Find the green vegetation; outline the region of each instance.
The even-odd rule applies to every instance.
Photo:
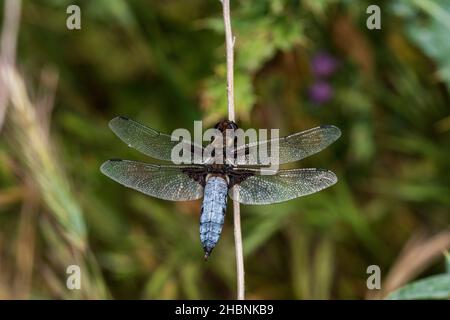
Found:
[[[157,163],[126,146],[108,129],[108,120],[122,114],[167,134],[180,126],[192,130],[194,120],[202,120],[209,126],[227,116],[225,53],[220,1],[31,0],[24,1],[16,61],[25,81],[14,77],[15,88],[0,138],[0,298],[126,298],[165,299],[234,298],[236,288],[232,215],[229,209],[221,239],[209,262],[204,261],[198,233],[200,202],[176,203],[151,198],[116,184],[98,171],[104,160],[115,157]],[[231,3],[236,46],[235,94],[238,124],[244,128],[279,128],[282,136],[323,124],[334,124],[342,130],[342,137],[326,150],[292,166],[328,168],[336,173],[340,182],[323,192],[272,206],[241,206],[248,298],[331,299],[381,298],[412,281],[417,280],[388,298],[448,298],[449,287],[441,252],[450,247],[450,47],[448,42],[450,6],[436,0],[381,2],[382,30],[366,29],[366,8],[374,1],[328,0],[280,0],[236,1]],[[66,29],[66,7],[74,2],[82,8],[82,29],[70,31]],[[71,291],[66,288],[66,266],[73,264],[82,266],[82,289]],[[367,266],[375,264],[381,266],[382,290],[369,291],[366,286]],[[329,57],[336,65],[331,73],[323,77],[311,65],[318,53]],[[48,96],[57,74],[59,78],[53,110],[48,111],[40,98]]]

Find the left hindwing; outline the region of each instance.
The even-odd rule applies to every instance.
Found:
[[[156,165],[126,160],[108,160],[101,167],[101,172],[117,182],[123,185],[154,197],[167,200],[178,201],[196,200],[203,196],[203,186],[189,175],[190,170],[195,171],[200,171],[204,169],[199,166]]]
[[[308,168],[287,170],[279,170],[270,175],[262,175],[259,169],[248,169],[242,169],[244,173],[253,172],[253,176],[252,174],[239,183],[235,184],[237,195],[234,194],[231,188],[228,195],[234,200],[244,204],[265,204],[278,203],[317,192],[330,186],[337,182],[337,177],[333,172],[323,169]],[[235,171],[239,174],[239,168]]]

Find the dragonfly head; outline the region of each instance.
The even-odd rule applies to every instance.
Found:
[[[224,120],[222,121],[221,121],[215,125],[215,129],[219,130],[223,134],[223,138],[224,148],[228,146],[232,146],[237,142],[237,138],[232,134],[239,128],[235,122],[228,120]],[[230,134],[229,129],[231,132],[231,136],[227,136]],[[225,153],[225,148],[224,151]]]
[[[239,128],[238,127],[235,122],[228,120],[224,120],[219,122],[215,125],[215,129],[217,129],[221,131],[221,132],[225,132],[227,129],[231,129],[235,130]]]

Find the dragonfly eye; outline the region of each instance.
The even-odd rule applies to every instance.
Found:
[[[235,122],[231,121],[227,121],[227,125],[226,129],[230,129],[237,130],[238,128],[237,124]]]

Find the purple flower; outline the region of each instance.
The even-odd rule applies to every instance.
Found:
[[[317,77],[328,77],[332,75],[336,70],[338,66],[338,61],[331,55],[327,53],[318,53],[312,58],[311,65],[313,74]]]
[[[309,88],[309,96],[311,101],[315,104],[323,104],[327,102],[332,98],[333,92],[332,88],[328,82],[324,81],[319,81],[315,83]]]

